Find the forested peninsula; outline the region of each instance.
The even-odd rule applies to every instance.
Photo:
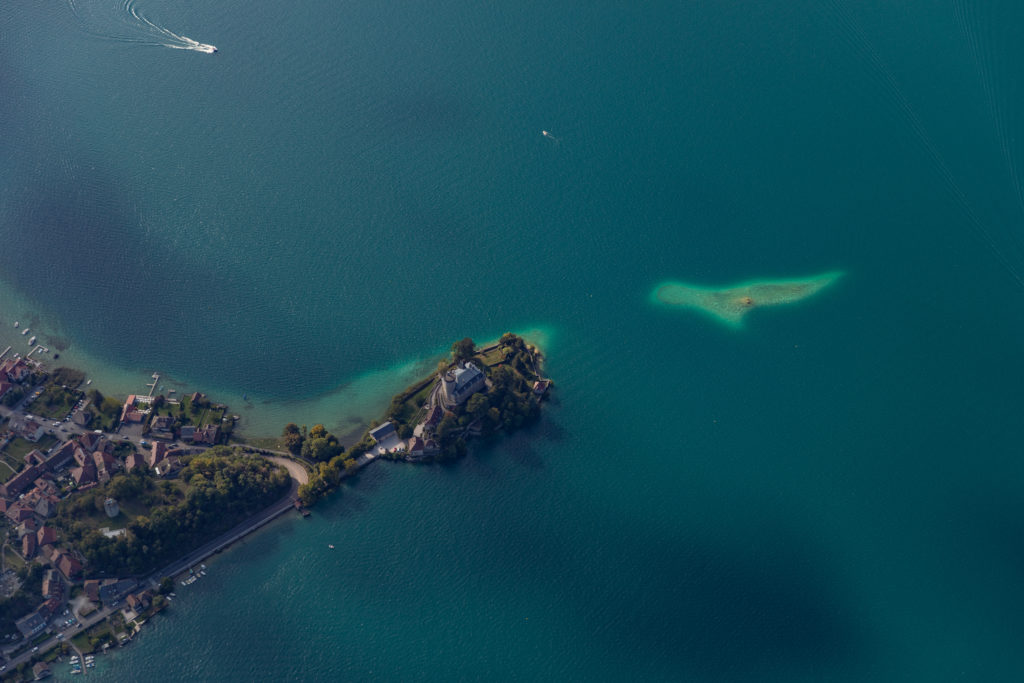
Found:
[[[499,433],[510,433],[537,420],[540,414],[540,404],[552,387],[552,381],[542,375],[542,355],[539,349],[514,333],[506,333],[496,342],[480,348],[469,337],[454,343],[449,357],[439,361],[436,372],[414,383],[393,397],[386,412],[379,421],[374,421],[358,443],[346,449],[322,424],[309,429],[290,423],[283,429],[282,444],[293,454],[313,464],[310,481],[299,487],[298,495],[303,504],[310,505],[336,488],[340,480],[370,460],[378,458],[423,463],[451,460],[464,456],[470,439],[491,437]]]

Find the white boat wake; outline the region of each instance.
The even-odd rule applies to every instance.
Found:
[[[88,34],[107,40],[164,47],[212,54],[218,51],[216,46],[200,42],[186,36],[177,34],[145,17],[138,8],[135,0],[68,0],[73,14]]]

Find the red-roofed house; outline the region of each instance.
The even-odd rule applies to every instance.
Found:
[[[10,505],[6,511],[6,515],[13,523],[18,524],[32,518],[33,514],[32,509],[26,505],[20,502]]]
[[[133,452],[125,459],[125,471],[130,472],[135,469],[145,467],[145,462],[144,457]]]
[[[147,463],[150,467],[154,467],[158,464],[166,457],[167,445],[165,442],[154,442],[147,458]]]
[[[56,530],[52,527],[44,526],[37,531],[37,545],[41,547],[42,546],[49,545],[55,543],[57,538]]]
[[[17,496],[29,487],[39,475],[39,469],[35,466],[28,466],[6,482],[0,486],[0,494],[8,498],[13,498]]]
[[[73,581],[82,571],[82,566],[80,562],[67,552],[63,550],[58,556],[55,566],[69,582]]]
[[[74,468],[71,471],[72,478],[78,486],[90,483],[93,483],[97,481],[97,475],[95,466],[91,462],[87,462],[85,466]]]
[[[219,426],[211,424],[195,431],[193,437],[193,444],[205,443],[211,445],[215,445],[219,437]]]
[[[37,539],[35,534],[29,533],[22,537],[22,556],[27,560],[31,559],[35,556],[37,545]]]
[[[28,378],[31,373],[31,371],[23,359],[9,359],[0,363],[0,374],[5,375],[9,381],[19,383]]]

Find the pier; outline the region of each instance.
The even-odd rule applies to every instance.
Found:
[[[158,373],[154,372],[151,376],[154,381],[151,383],[147,383],[145,386],[151,387],[147,396],[152,397],[158,385],[160,377]]]
[[[1,359],[10,351],[12,347],[8,346],[1,352],[0,353],[0,359]]]

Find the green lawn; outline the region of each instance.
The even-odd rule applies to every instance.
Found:
[[[3,551],[6,564],[7,567],[12,569],[17,570],[24,566],[24,560],[19,556],[9,547],[5,547]]]
[[[166,402],[158,408],[154,409],[154,418],[160,416],[169,416],[176,419],[180,417],[184,419],[184,424],[190,424],[199,429],[210,423],[221,425],[222,419],[226,414],[226,409],[216,407],[215,403],[208,408],[199,408],[197,412],[192,412],[191,398],[186,396],[179,399],[180,405],[173,405]],[[180,409],[183,405],[184,410]]]
[[[499,346],[483,354],[478,354],[486,365],[491,366],[497,365],[505,361],[505,347]]]
[[[70,412],[81,396],[78,392],[63,388],[57,384],[50,384],[32,404],[32,409],[41,416],[51,419],[62,418]]]
[[[10,479],[16,473],[12,467],[2,458],[0,458],[0,483],[4,483]]]
[[[222,425],[222,419],[225,415],[226,411],[223,409],[219,409],[211,407],[202,411],[196,424],[198,429],[210,424],[214,424],[218,426]]]
[[[46,435],[40,439],[38,443],[34,443],[20,437],[13,439],[4,450],[10,461],[16,463],[19,470],[23,466],[25,458],[30,451],[34,450],[38,450],[43,453],[57,443],[57,439],[50,435]]]
[[[246,438],[236,438],[235,441],[256,448],[271,450],[282,451],[287,450],[284,446],[283,441],[280,437],[250,437]]]

